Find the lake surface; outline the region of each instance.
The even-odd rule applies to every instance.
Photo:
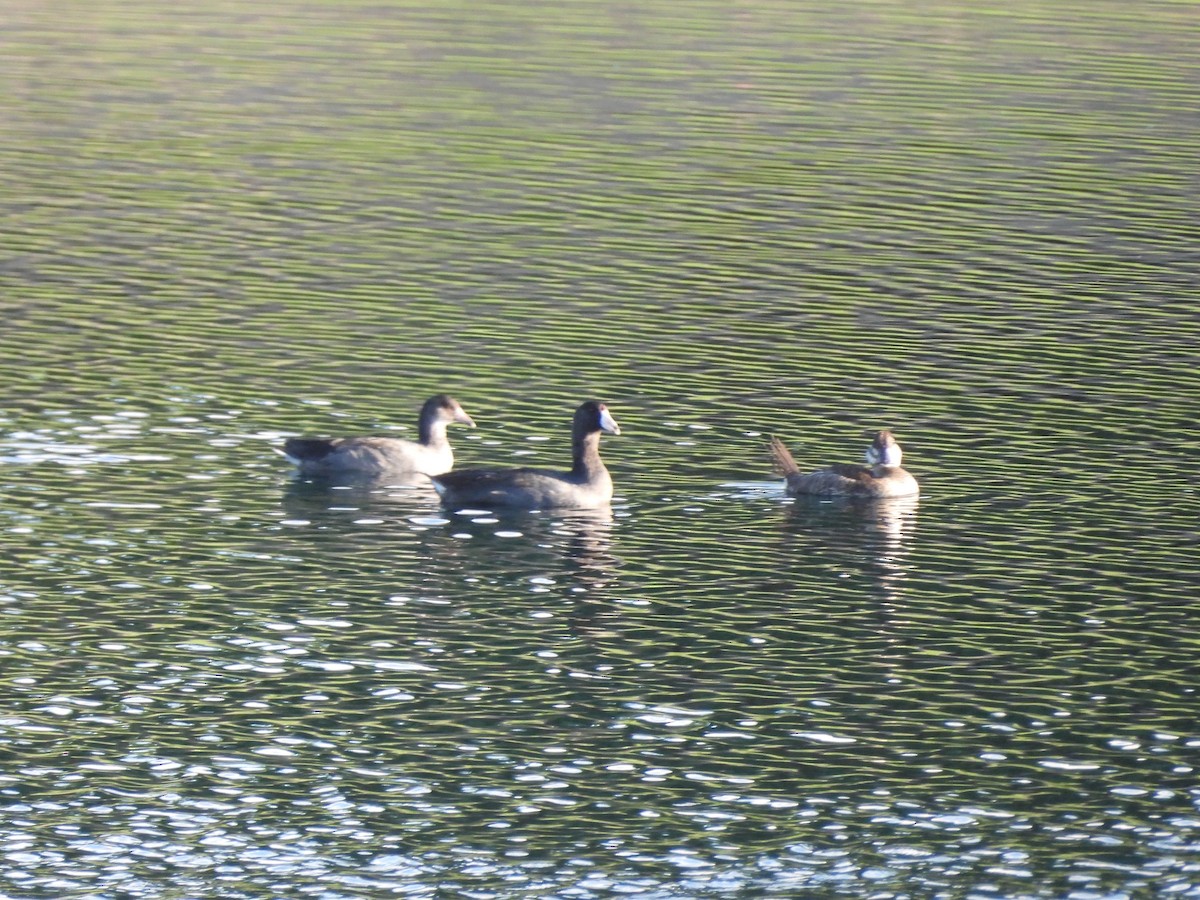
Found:
[[[0,247],[0,515],[7,551],[0,566],[0,895],[17,898],[710,897],[1053,898],[1200,897],[1200,730],[1196,466],[1200,322],[1200,15],[1192,2],[853,3],[652,1],[197,4],[104,1],[63,6],[10,2],[0,14]],[[480,425],[450,432],[461,464],[566,464],[570,413],[587,396],[607,400],[624,433],[602,444],[619,493],[611,511],[499,516],[443,510],[424,484],[316,484],[297,478],[274,449],[290,434],[412,433],[421,401],[450,391]],[[876,506],[787,500],[763,447],[777,433],[805,466],[858,459],[873,427],[895,428],[923,496]]]

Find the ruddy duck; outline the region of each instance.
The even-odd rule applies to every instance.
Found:
[[[918,495],[920,489],[914,476],[901,467],[902,450],[889,431],[883,430],[875,432],[871,446],[865,451],[867,465],[836,464],[808,473],[802,473],[788,449],[778,438],[771,437],[770,449],[777,471],[785,476],[787,494],[794,496],[844,496],[866,498],[888,498]]]

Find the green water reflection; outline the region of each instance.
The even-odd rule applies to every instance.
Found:
[[[23,897],[710,896],[1134,897],[1169,891],[1198,896],[1194,629],[1198,298],[1194,9],[1187,3],[980,4],[600,3],[171,4],[138,2],[8,8],[0,64],[3,348],[0,430],[0,641],[7,711],[0,718],[0,889]],[[426,485],[298,483],[272,448],[290,433],[410,432],[420,400],[442,390],[461,398],[481,427],[454,439],[460,463],[565,464],[571,409],[588,395],[610,402],[624,434],[603,444],[618,502],[600,515],[462,515],[443,511]],[[787,501],[770,473],[764,434],[784,436],[803,465],[858,458],[864,427],[894,427],[923,489],[921,500],[865,507]]]

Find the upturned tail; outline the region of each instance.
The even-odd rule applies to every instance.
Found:
[[[791,453],[779,438],[772,436],[770,440],[769,449],[772,459],[774,469],[777,473],[786,477],[791,475],[798,474],[800,470]]]

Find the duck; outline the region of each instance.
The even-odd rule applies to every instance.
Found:
[[[916,478],[901,466],[903,454],[901,448],[890,431],[880,430],[873,433],[873,439],[865,454],[867,465],[836,464],[804,474],[782,441],[773,435],[770,442],[770,450],[777,471],[785,476],[787,494],[793,496],[843,496],[863,498],[888,498],[918,496],[919,488]]]
[[[419,416],[417,441],[389,437],[375,436],[332,438],[293,438],[286,441],[281,452],[306,475],[343,475],[374,476],[403,473],[438,475],[453,469],[454,455],[446,434],[447,426],[453,422],[475,428],[475,423],[455,398],[439,393],[424,402]]]
[[[605,404],[595,400],[587,400],[578,407],[574,415],[572,429],[573,466],[565,472],[533,468],[467,468],[433,476],[431,480],[444,505],[461,508],[478,506],[526,509],[568,508],[589,509],[608,506],[613,494],[613,481],[600,456],[599,447],[601,433],[620,435],[620,428]]]

